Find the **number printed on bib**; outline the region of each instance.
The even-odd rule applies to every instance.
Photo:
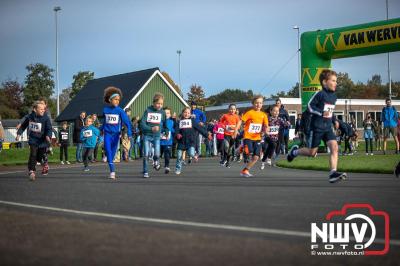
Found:
[[[36,133],[40,133],[42,128],[42,123],[30,122],[29,123],[29,130]]]
[[[182,129],[188,128],[192,128],[192,120],[190,119],[183,119],[185,120],[180,120],[179,124],[179,128]]]
[[[119,115],[117,114],[105,114],[105,116],[106,124],[110,124],[114,125],[119,124]]]
[[[61,139],[64,140],[68,140],[68,133],[61,133]]]
[[[277,126],[270,126],[268,134],[271,135],[277,135],[279,132],[279,128],[281,127]]]
[[[161,120],[161,113],[148,113],[147,118],[147,122],[150,123],[156,124],[160,124]]]
[[[262,124],[258,124],[250,123],[248,131],[248,133],[260,133],[262,128]]]
[[[335,105],[325,103],[323,111],[326,112],[328,112],[328,115],[325,115],[322,117],[327,118],[332,118],[334,109],[335,107]]]
[[[168,132],[168,136],[167,134],[166,136],[164,132],[161,136],[162,141],[163,140],[169,140],[171,137],[171,132]]]
[[[84,132],[83,130],[83,135],[85,138],[90,137],[92,137],[93,133],[92,134],[92,130],[85,130]]]
[[[221,127],[219,127],[217,131],[218,134],[224,134],[224,129]]]

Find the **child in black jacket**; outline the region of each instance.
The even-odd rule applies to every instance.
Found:
[[[62,125],[62,129],[59,130],[58,137],[58,143],[60,147],[60,160],[61,164],[67,163],[65,164],[70,164],[69,160],[68,159],[68,148],[70,140],[70,136],[67,122],[63,122]],[[65,163],[64,160],[63,160],[65,157]]]

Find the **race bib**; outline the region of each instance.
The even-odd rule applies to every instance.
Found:
[[[226,125],[226,131],[230,132],[234,132],[236,127],[236,125]]]
[[[221,127],[220,126],[217,130],[217,133],[220,134],[224,134],[224,129]]]
[[[180,120],[179,124],[179,128],[182,129],[188,128],[192,128],[192,120],[190,119],[183,119],[185,120]]]
[[[93,133],[92,134],[92,130],[85,130],[84,132],[83,130],[83,135],[85,138],[92,137]]]
[[[248,130],[248,133],[260,133],[262,128],[262,124],[258,124],[250,123]]]
[[[29,123],[29,130],[36,133],[41,133],[42,127],[42,123],[30,122]]]
[[[279,128],[281,127],[277,126],[270,126],[268,134],[271,135],[277,135],[279,132]]]
[[[61,133],[61,139],[64,140],[68,140],[68,133]]]
[[[164,134],[166,133],[162,134],[161,139],[164,140],[169,140],[171,137],[171,132],[168,132],[168,135],[166,135]]]
[[[148,123],[159,124],[161,123],[161,115],[162,117],[161,113],[148,113],[147,117],[147,121]]]
[[[328,115],[325,115],[322,117],[327,118],[332,118],[334,109],[335,107],[335,105],[325,103],[323,111],[326,112],[328,112]]]
[[[367,126],[366,128],[367,130],[371,130],[373,128],[371,126]]]
[[[105,114],[105,116],[106,124],[110,124],[114,125],[119,124],[119,115],[117,114]]]

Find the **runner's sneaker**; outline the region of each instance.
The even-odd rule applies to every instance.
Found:
[[[189,166],[192,162],[192,158],[189,158],[188,162]]]
[[[48,163],[45,163],[43,166],[42,171],[42,175],[48,175],[49,168]]]
[[[197,162],[198,162],[199,158],[200,157],[196,154],[194,157],[194,161]]]
[[[263,170],[265,167],[265,162],[262,162],[261,165],[260,169]]]
[[[226,162],[225,167],[230,168],[230,163],[228,162]]]
[[[168,174],[170,172],[170,168],[169,167],[165,167],[165,174]]]
[[[254,175],[250,174],[249,170],[245,169],[241,171],[240,175],[243,177],[251,177]]]
[[[157,171],[159,171],[161,167],[161,165],[157,159],[155,162],[154,160],[153,168]]]
[[[86,172],[90,171],[91,170],[87,167],[85,167],[84,170]]]
[[[29,171],[29,180],[31,181],[35,181],[35,171],[31,171],[33,170]]]
[[[267,157],[267,161],[266,162],[268,166],[272,166],[272,160],[268,158]]]
[[[180,175],[181,174],[181,170],[176,170],[175,173],[176,175]]]
[[[115,180],[116,178],[115,172],[111,172],[109,178],[110,179],[111,179]]]
[[[64,161],[59,162],[62,164],[60,165],[64,165]]]
[[[332,183],[338,182],[338,181],[347,179],[347,174],[345,173],[335,172],[329,175],[329,182]]]
[[[72,164],[68,161],[66,161],[66,164],[68,165]]]
[[[104,156],[102,159],[104,163],[107,162],[107,158]]]
[[[220,166],[223,166],[221,167],[226,166],[224,165],[228,162],[224,160],[221,160],[220,162]]]
[[[144,173],[143,176],[143,178],[149,178],[150,177],[148,173]]]
[[[293,153],[294,151],[299,149],[299,146],[298,145],[294,145],[290,150],[287,155],[287,160],[288,162],[292,162],[293,160],[296,156],[293,155]]]

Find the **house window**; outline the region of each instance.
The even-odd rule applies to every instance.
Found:
[[[378,112],[374,111],[368,111],[370,112],[367,112],[371,114],[371,118],[374,120],[379,121],[377,122],[381,122],[381,113],[379,110]]]
[[[361,129],[363,128],[364,112],[362,111],[350,111],[349,113],[349,117],[348,122],[354,121],[357,129]]]
[[[344,121],[344,111],[334,111],[334,114],[338,120]]]

